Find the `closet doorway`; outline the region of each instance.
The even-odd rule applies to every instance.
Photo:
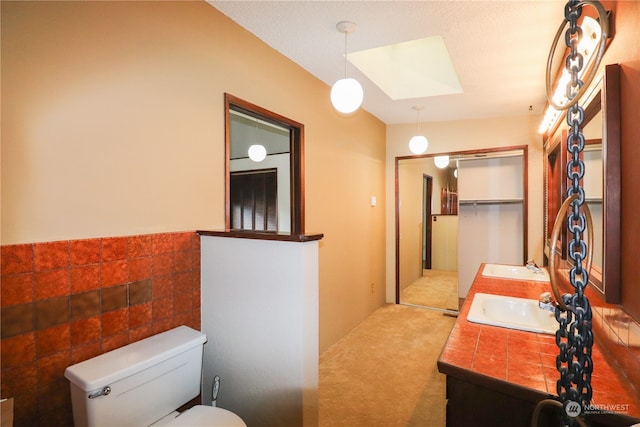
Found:
[[[480,262],[500,262],[500,255],[495,255],[489,250],[459,243],[459,234],[469,232],[467,223],[460,224],[459,208],[464,208],[460,214],[469,223],[468,200],[458,200],[458,169],[459,165],[483,163],[485,159],[489,161],[488,177],[489,183],[493,180],[512,182],[522,197],[515,203],[516,211],[507,214],[519,224],[515,232],[507,239],[518,241],[508,243],[522,249],[517,256],[522,258],[526,247],[527,212],[526,203],[526,179],[527,163],[526,146],[454,152],[445,154],[399,157],[395,158],[396,244],[396,303],[418,306],[453,313],[457,312],[469,286],[467,282],[471,271],[474,277]],[[479,181],[467,168],[462,167],[463,175],[467,181]],[[494,217],[497,208],[503,216],[503,202],[498,200],[497,207],[491,209],[490,218]],[[500,170],[517,178],[505,180],[502,176],[495,175]],[[497,200],[480,200],[480,204],[491,203]],[[511,199],[506,209],[514,209]],[[515,157],[515,162],[501,160]],[[487,254],[491,255],[492,259],[481,258]],[[472,213],[475,219],[476,212],[475,208]],[[462,188],[469,188],[468,182]],[[503,186],[497,183],[496,188]]]

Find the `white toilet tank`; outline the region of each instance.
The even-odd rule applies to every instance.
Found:
[[[71,383],[71,395],[75,427],[116,426],[148,426],[186,403],[200,394],[203,347],[207,337],[202,333],[184,325],[128,345],[71,366],[66,369],[65,376]]]

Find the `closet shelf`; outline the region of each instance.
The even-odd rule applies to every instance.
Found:
[[[459,205],[463,206],[486,205],[491,205],[514,204],[523,204],[523,199],[479,199],[477,200],[459,200]]]

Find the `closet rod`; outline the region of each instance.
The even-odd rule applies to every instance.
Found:
[[[485,205],[492,205],[513,204],[522,204],[524,200],[520,199],[501,199],[503,200],[497,199],[499,200],[459,200],[459,205],[462,206]]]

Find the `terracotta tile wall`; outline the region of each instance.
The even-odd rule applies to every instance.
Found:
[[[15,397],[15,426],[73,426],[69,385],[63,374],[67,366],[183,324],[200,330],[200,239],[196,232],[182,232],[1,246],[0,263],[1,297],[1,397]]]
[[[589,300],[592,308],[593,318],[593,330],[595,338],[601,347],[606,356],[619,371],[623,372],[628,381],[629,386],[635,390],[636,395],[640,397],[640,324],[625,311],[621,305],[606,303],[600,294],[595,292],[590,286],[585,289],[585,294]],[[566,276],[560,275],[560,284],[563,292],[575,293]]]

